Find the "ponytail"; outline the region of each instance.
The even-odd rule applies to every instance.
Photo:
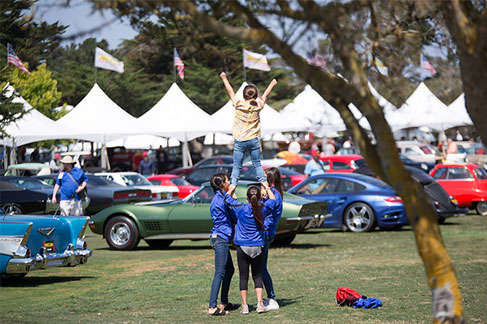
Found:
[[[261,196],[259,187],[254,186],[250,186],[247,192],[247,197],[249,200],[252,208],[252,212],[257,225],[263,230],[265,230],[264,221],[263,223],[261,210],[263,206],[263,205],[260,201]]]
[[[252,106],[257,106],[258,104],[256,100],[258,96],[258,90],[255,85],[250,84],[246,86],[243,91],[243,96],[245,100],[251,100],[249,101]]]
[[[266,170],[266,177],[269,184],[275,187],[282,197],[283,197],[282,180],[281,174],[278,168],[274,167],[272,167]]]

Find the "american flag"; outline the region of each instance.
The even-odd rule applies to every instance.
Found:
[[[185,66],[183,62],[180,58],[176,49],[174,49],[174,65],[176,68],[180,79],[183,80],[184,80],[184,70]]]
[[[325,68],[327,63],[327,59],[324,57],[317,55],[316,55],[311,58],[312,59],[307,59],[307,63],[311,65],[319,67],[324,69]]]
[[[15,65],[17,67],[25,73],[27,74],[31,74],[21,61],[16,55],[10,43],[7,43],[8,53],[8,63]]]
[[[421,68],[428,70],[431,74],[431,76],[435,75],[436,73],[436,71],[431,63],[425,58],[423,54],[420,54],[420,58]]]

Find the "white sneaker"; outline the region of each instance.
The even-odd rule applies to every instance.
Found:
[[[257,313],[264,313],[269,311],[269,309],[261,303],[262,304],[258,304],[257,307]]]
[[[268,310],[277,310],[279,309],[279,305],[277,301],[275,299],[269,298],[264,301],[264,305],[266,306]]]

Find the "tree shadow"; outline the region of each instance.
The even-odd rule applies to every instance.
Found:
[[[0,283],[2,287],[36,287],[42,285],[67,282],[75,281],[79,281],[83,279],[91,279],[96,278],[91,276],[55,276],[43,277],[27,276],[22,278],[17,278],[13,277],[4,279],[2,277],[1,283]]]

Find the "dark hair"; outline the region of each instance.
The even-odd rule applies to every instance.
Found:
[[[279,169],[275,167],[272,167],[266,170],[266,174],[267,180],[269,184],[274,186],[280,194],[282,198],[283,195],[282,182],[282,180],[281,174],[279,170]]]
[[[210,183],[215,193],[223,188],[223,185],[227,177],[228,176],[224,173],[216,173],[215,175],[214,173],[210,179]]]
[[[257,104],[256,100],[258,96],[258,90],[256,87],[256,86],[250,84],[246,86],[245,87],[243,91],[243,96],[245,100],[250,100],[250,104],[256,106]]]
[[[250,186],[248,189],[247,193],[247,197],[250,202],[255,221],[256,221],[257,225],[263,230],[265,229],[264,224],[262,218],[261,210],[263,206],[264,205],[260,202],[261,196],[260,188],[256,186]]]

